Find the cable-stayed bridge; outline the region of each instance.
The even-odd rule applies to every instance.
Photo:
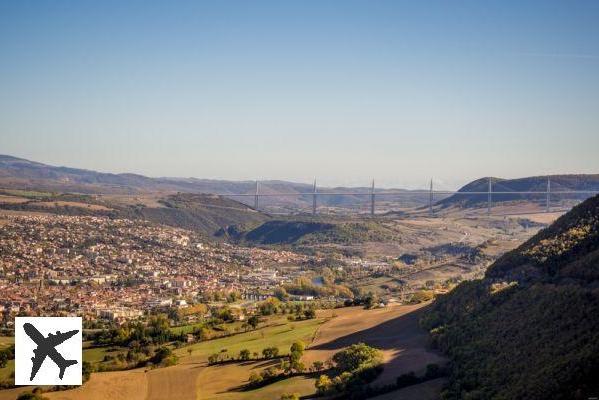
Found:
[[[545,190],[531,190],[527,191],[509,190],[494,190],[493,179],[488,177],[487,190],[468,191],[464,190],[435,190],[431,179],[429,189],[417,190],[377,190],[374,179],[368,191],[337,191],[333,190],[319,191],[315,180],[311,191],[297,192],[273,192],[261,191],[260,181],[255,182],[255,191],[251,193],[210,193],[210,194],[233,198],[253,198],[253,207],[257,210],[261,210],[261,198],[307,197],[312,199],[311,214],[318,214],[319,198],[330,196],[362,197],[369,202],[369,215],[375,215],[377,210],[377,202],[386,198],[416,196],[428,196],[428,211],[430,215],[435,215],[434,205],[437,200],[450,196],[486,196],[486,203],[487,213],[491,214],[495,199],[504,195],[518,195],[524,198],[537,199],[542,197],[544,204],[544,211],[549,213],[552,209],[552,197],[567,196],[576,196],[580,198],[590,197],[599,193],[599,189],[587,190],[577,190],[551,189],[551,178],[547,178]],[[245,203],[252,203],[246,199]]]

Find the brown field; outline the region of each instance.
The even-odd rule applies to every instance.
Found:
[[[162,192],[160,193],[141,194],[131,195],[111,195],[107,194],[99,196],[100,198],[112,203],[126,206],[131,205],[142,204],[147,207],[158,208],[164,207],[164,204],[157,201],[169,194],[169,192]]]
[[[26,198],[13,196],[4,195],[0,195],[0,203],[9,204],[19,204],[28,202],[30,200]]]
[[[64,391],[44,393],[44,396],[51,400],[117,400],[121,399],[134,400],[145,400],[147,397],[147,381],[146,374],[142,368],[137,370],[97,373],[92,375],[89,381],[84,385],[76,389]],[[15,389],[5,390],[0,390],[0,400],[15,400],[19,394],[26,391],[30,391],[33,387],[20,387]]]
[[[97,374],[92,374],[90,381],[78,389],[66,391],[49,393],[45,394],[50,400],[113,400],[118,399],[143,400],[147,398],[148,378],[143,369],[114,372],[109,372]]]
[[[69,207],[82,208],[91,210],[96,211],[110,211],[111,209],[107,207],[100,205],[84,203],[80,202],[68,201],[45,201],[41,202],[36,202],[35,205],[41,207],[45,208],[64,207],[68,206]]]
[[[0,219],[4,216],[33,216],[37,215],[40,216],[44,216],[51,215],[50,213],[44,212],[25,211],[9,210],[0,210]]]
[[[260,372],[261,370],[279,362],[277,361],[263,361],[259,362],[251,362],[239,363],[203,368],[199,374],[196,381],[197,395],[196,399],[201,400],[256,400],[279,399],[282,393],[297,393],[301,395],[308,395],[315,392],[314,379],[303,377],[296,377],[280,381],[259,389],[245,391],[239,386],[246,383],[249,376],[252,371]]]
[[[304,363],[309,366],[316,360],[324,361],[331,357],[334,353],[354,343],[363,342],[382,350],[385,362],[383,374],[377,379],[377,383],[385,384],[394,382],[397,376],[412,371],[417,373],[422,372],[428,363],[445,363],[442,357],[426,348],[427,333],[419,327],[418,320],[426,303],[415,305],[391,305],[383,309],[368,310],[358,307],[343,308],[332,311],[328,310],[322,313],[329,313],[334,312],[337,316],[322,325],[304,358]]]

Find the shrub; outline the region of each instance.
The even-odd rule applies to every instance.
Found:
[[[325,394],[331,391],[333,384],[332,380],[326,375],[320,375],[320,376],[316,382],[315,381],[315,386],[319,394]]]
[[[250,351],[247,349],[242,349],[239,353],[239,360],[246,361],[250,359]]]
[[[262,353],[265,359],[266,358],[273,358],[278,357],[279,353],[279,349],[276,347],[270,347],[263,349]]]

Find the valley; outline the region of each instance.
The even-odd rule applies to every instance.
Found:
[[[0,195],[0,285],[3,294],[0,351],[11,351],[12,318],[17,315],[78,315],[84,318],[86,347],[83,353],[90,379],[80,388],[56,391],[45,387],[43,396],[51,400],[122,399],[276,400],[289,393],[305,399],[341,393],[355,379],[365,379],[356,398],[437,399],[456,379],[447,369],[450,350],[431,347],[430,318],[447,297],[490,274],[488,269],[563,215],[577,201],[567,198],[548,212],[542,203],[508,200],[496,202],[490,216],[484,203],[458,203],[441,200],[430,215],[428,208],[417,205],[374,215],[337,212],[326,214],[290,213],[286,215],[265,212],[223,196],[190,192],[79,193],[3,188]],[[364,371],[377,371],[371,378],[360,378],[360,372],[338,374],[336,356],[360,344],[377,352],[380,363]],[[8,400],[35,388],[11,388],[14,364],[8,352],[8,362],[0,370],[0,400]],[[293,347],[300,343],[302,350],[291,367]]]

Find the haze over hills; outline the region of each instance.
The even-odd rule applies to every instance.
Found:
[[[256,181],[236,181],[209,179],[167,177],[153,178],[137,174],[125,173],[120,174],[106,173],[83,169],[53,166],[7,155],[0,155],[0,187],[20,189],[93,194],[140,194],[154,192],[172,192],[235,194],[254,194],[256,189]],[[260,193],[276,196],[260,198],[261,205],[265,206],[276,202],[279,206],[295,208],[311,207],[312,199],[310,195],[300,195],[300,193],[311,193],[314,186],[310,184],[276,180],[261,180],[259,183]],[[330,196],[319,196],[319,205],[326,206],[352,207],[367,203],[370,187],[318,187],[318,193],[332,193]],[[429,198],[425,195],[413,195],[402,199],[403,204],[412,206],[424,204]],[[236,200],[253,205],[254,197],[235,197]],[[402,189],[376,189],[381,193],[392,191],[410,191]],[[288,196],[297,192],[299,196]],[[287,194],[278,198],[276,194]],[[359,195],[349,195],[349,193],[359,193]],[[335,195],[341,193],[345,195]]]
[[[595,196],[576,207],[516,249],[507,253],[490,266],[483,279],[463,283],[447,295],[439,297],[422,323],[430,330],[434,343],[451,358],[451,381],[445,399],[547,399],[587,399],[599,393],[599,232],[599,196]]]
[[[0,187],[7,188],[90,194],[103,194],[126,195],[162,192],[171,193],[216,193],[226,195],[248,205],[253,205],[254,200],[252,196],[232,196],[236,194],[254,195],[256,188],[256,181],[237,181],[210,179],[166,177],[152,178],[137,174],[127,173],[115,174],[68,167],[58,167],[7,155],[0,155]],[[559,175],[528,177],[514,179],[492,178],[493,192],[523,191],[542,192],[546,191],[548,179],[551,179],[551,192],[599,190],[599,173],[585,175]],[[265,180],[259,182],[260,192],[271,196],[260,198],[260,205],[267,207],[275,204],[281,210],[292,212],[301,209],[307,210],[311,208],[313,198],[310,194],[314,187],[310,184],[276,180]],[[318,187],[318,193],[332,193],[318,197],[318,205],[327,207],[356,208],[368,206],[370,187]],[[377,188],[377,193],[404,192],[409,195],[392,196],[388,195],[378,198],[377,203],[386,201],[395,202],[403,207],[414,207],[428,205],[428,194],[410,194],[411,190],[384,188]],[[487,194],[459,195],[447,196],[436,194],[436,205],[444,208],[451,206],[469,207],[478,206],[487,201]],[[498,193],[493,195],[493,203],[520,201],[545,202],[545,193],[531,195]],[[459,192],[487,192],[489,178],[481,178],[460,187]],[[555,193],[551,195],[552,201],[569,200],[583,200],[592,194],[561,194]]]

